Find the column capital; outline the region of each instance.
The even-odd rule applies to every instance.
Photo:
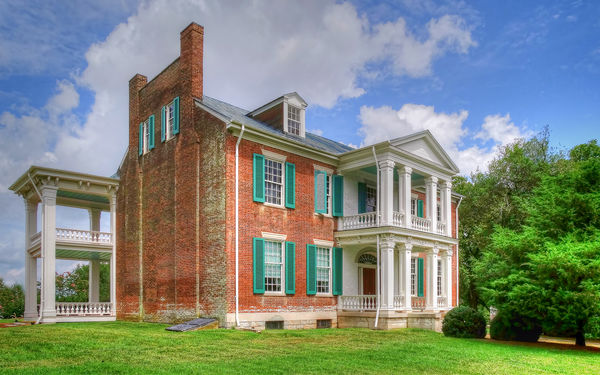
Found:
[[[38,202],[36,201],[31,200],[27,199],[24,198],[24,201],[26,212],[31,213],[35,211],[37,207]]]
[[[401,173],[406,174],[412,174],[412,168],[408,166],[403,166],[399,168]]]
[[[383,250],[394,250],[396,243],[393,237],[391,236],[387,236],[382,238],[381,237],[380,246],[382,249]]]
[[[43,203],[48,204],[54,204],[56,203],[56,199],[58,188],[57,186],[47,185],[43,185],[40,190],[41,190],[41,194]]]
[[[439,253],[439,248],[437,247],[433,247],[430,251],[429,253],[432,255],[433,255],[437,256]]]
[[[430,176],[424,181],[428,184],[437,184],[438,180],[438,178],[434,176]]]
[[[414,246],[410,243],[402,243],[398,244],[402,247],[402,250],[409,252],[411,252],[413,247]]]
[[[446,249],[445,255],[450,258],[451,258],[453,254],[453,250],[452,249],[448,249],[447,251]]]
[[[447,181],[443,180],[445,181],[440,181],[440,187],[443,188],[451,189],[452,187],[452,183],[451,181]]]
[[[380,169],[389,168],[394,168],[395,164],[395,162],[391,160],[382,160],[380,161],[379,162],[379,167]]]

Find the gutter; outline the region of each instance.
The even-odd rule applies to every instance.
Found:
[[[37,320],[34,324],[40,324],[43,314],[45,302],[44,301],[44,297],[45,293],[43,293],[43,289],[40,294],[40,306],[39,315]],[[27,175],[27,176],[40,200],[42,202],[42,198],[40,193],[32,179],[30,175],[30,172],[28,170]],[[40,257],[42,261],[41,274],[41,279],[43,282],[44,278],[44,262],[45,260],[43,255],[43,251],[41,251],[41,247],[43,244],[41,241],[40,246]],[[29,236],[29,232],[27,235]],[[31,293],[31,291],[28,292]]]
[[[460,305],[459,304],[460,299],[459,294],[459,242],[457,241],[456,247],[457,259],[457,265],[456,280],[457,284],[456,301],[456,306]],[[459,196],[459,201],[457,205],[455,210],[456,224],[456,236],[457,240],[458,240],[459,232],[458,233],[459,228],[458,211],[460,205],[463,199],[463,196]]]
[[[245,127],[242,123],[241,127],[241,131],[238,137],[235,148],[235,311],[236,327],[240,326],[239,317],[239,171],[239,146],[245,130]]]
[[[380,312],[380,290],[381,286],[380,279],[380,275],[381,269],[380,264],[381,260],[380,253],[379,234],[377,234],[377,262],[376,285],[376,302],[377,306],[375,319],[374,328],[378,328],[378,320]],[[379,227],[379,214],[380,204],[379,200],[380,194],[380,174],[378,165],[378,161],[375,150],[375,146],[373,146],[372,150],[376,165],[377,192],[376,199],[376,226]]]

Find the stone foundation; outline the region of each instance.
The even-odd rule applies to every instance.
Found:
[[[337,322],[338,328],[359,328],[380,329],[385,330],[403,328],[417,328],[433,330],[441,333],[442,323],[442,314],[439,312],[404,312],[380,311],[377,328],[375,327],[376,311],[364,312],[338,311]]]
[[[313,329],[317,328],[317,320],[331,320],[331,328],[335,328],[338,326],[337,321],[337,311],[325,311],[323,312],[276,312],[254,313],[239,313],[240,328],[244,328],[256,330],[262,330],[266,329],[266,322],[283,321],[283,329]],[[235,314],[229,313],[226,317],[225,327],[230,328],[235,326]]]

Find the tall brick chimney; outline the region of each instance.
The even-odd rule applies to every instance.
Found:
[[[129,141],[131,146],[137,145],[138,141],[138,125],[140,122],[140,99],[139,94],[141,89],[146,85],[148,80],[147,77],[140,74],[137,74],[129,80]]]
[[[184,91],[188,92],[194,97],[202,99],[203,95],[203,46],[204,28],[193,21],[192,23],[183,30],[180,35],[180,55],[181,77],[184,87]]]

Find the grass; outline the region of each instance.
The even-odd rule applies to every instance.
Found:
[[[431,331],[411,329],[388,331],[374,331],[363,329],[333,329],[290,331],[265,331],[259,334],[247,331],[225,330],[213,330],[179,333],[164,331],[165,325],[145,323],[113,322],[109,323],[77,323],[15,327],[0,329],[0,373],[36,374],[83,373],[212,373],[350,373],[354,374],[377,373],[443,374],[600,374],[600,356],[598,352],[525,345],[513,345],[485,340],[453,339]]]

